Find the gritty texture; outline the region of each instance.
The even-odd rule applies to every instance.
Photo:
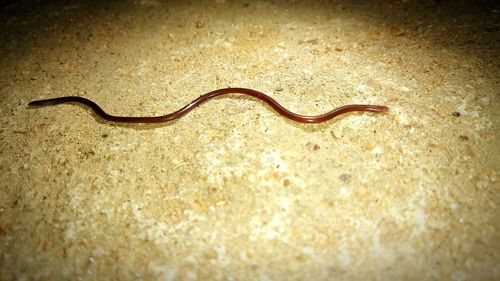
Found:
[[[495,1],[330,1],[176,1],[137,0],[133,1],[12,1],[1,8],[0,35],[0,274],[2,280],[474,280],[500,280],[500,168],[499,112],[500,10]],[[252,88],[266,93],[294,112],[313,116],[347,103],[381,104],[391,108],[388,114],[352,113],[319,125],[299,124],[281,117],[263,103],[251,98],[232,96],[210,101],[177,121],[158,125],[121,125],[104,122],[85,108],[74,104],[32,109],[26,104],[33,99],[78,95],[94,100],[111,114],[137,116],[161,115],[178,109],[205,92],[229,86]]]

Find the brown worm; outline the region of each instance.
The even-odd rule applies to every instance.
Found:
[[[29,106],[42,106],[66,103],[78,103],[83,104],[89,107],[100,117],[106,120],[114,122],[133,123],[160,123],[175,120],[183,116],[189,112],[194,108],[215,97],[232,93],[248,95],[257,98],[271,106],[275,111],[285,117],[297,122],[306,123],[319,123],[327,121],[337,116],[350,112],[369,112],[382,113],[388,111],[388,107],[377,105],[365,105],[355,104],[342,106],[320,115],[314,116],[305,116],[294,113],[286,109],[271,97],[261,92],[255,90],[243,88],[225,88],[212,91],[199,97],[180,109],[172,113],[160,116],[146,117],[138,117],[116,116],[108,114],[99,106],[94,102],[85,98],[77,96],[69,96],[30,101]]]

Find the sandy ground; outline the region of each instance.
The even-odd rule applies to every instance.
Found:
[[[426,280],[500,280],[500,122],[499,115],[500,7],[494,2],[427,1],[249,1],[163,2],[152,0],[105,2],[13,2],[1,8],[0,37],[0,275],[2,280]],[[389,114],[352,113],[319,125],[297,124],[276,114],[270,107],[255,99],[233,96],[210,101],[178,121],[157,125],[122,125],[103,122],[89,110],[77,104],[28,109],[29,100],[76,94],[92,99],[112,114],[141,116],[162,114],[174,111],[205,92],[230,86],[251,88],[265,92],[296,113],[318,114],[347,103],[383,104],[391,108]]]

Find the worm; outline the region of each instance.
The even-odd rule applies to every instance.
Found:
[[[354,104],[342,106],[320,115],[310,116],[299,115],[288,110],[281,105],[275,100],[269,96],[261,92],[255,90],[244,88],[224,88],[215,90],[200,96],[177,111],[162,116],[140,117],[118,116],[111,115],[105,112],[101,107],[91,100],[78,96],[66,96],[48,99],[34,100],[28,103],[29,106],[43,106],[67,103],[77,103],[82,104],[92,109],[98,116],[107,121],[125,123],[161,123],[175,120],[180,118],[196,107],[209,100],[218,96],[230,94],[242,94],[256,98],[264,102],[273,108],[278,113],[287,118],[300,123],[319,123],[327,121],[340,115],[350,112],[366,112],[383,113],[388,111],[388,107],[379,105],[372,105]]]

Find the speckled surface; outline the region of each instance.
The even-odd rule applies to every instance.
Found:
[[[0,277],[4,280],[500,280],[500,214],[499,67],[500,45],[499,6],[492,1],[473,5],[454,1],[362,1],[355,4],[337,1],[247,1],[167,2],[140,0],[123,2],[46,4],[42,2],[18,2],[2,7],[0,26]],[[174,111],[205,92],[229,86],[251,88],[265,92],[296,113],[317,114],[347,103],[372,103],[390,106],[389,114],[350,114],[320,125],[303,125],[284,119],[261,102],[236,96],[212,100],[176,122],[157,125],[120,125],[103,122],[82,106],[66,105],[33,109],[26,106],[30,100],[76,94],[95,100],[110,113],[122,115],[156,115]]]

